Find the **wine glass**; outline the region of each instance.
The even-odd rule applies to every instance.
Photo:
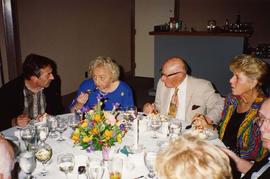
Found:
[[[41,143],[44,143],[47,138],[49,134],[49,130],[48,126],[44,125],[41,125],[37,128],[38,138]]]
[[[67,174],[72,172],[74,168],[75,162],[75,158],[73,154],[69,153],[64,153],[66,154],[59,154],[57,157],[57,161],[60,171],[64,172],[67,179],[68,179],[68,175]]]
[[[52,149],[49,145],[44,142],[43,142],[37,147],[35,155],[37,160],[42,163],[43,167],[43,169],[40,173],[41,176],[46,176],[48,172],[46,169],[45,164],[51,159],[52,155]]]
[[[32,173],[35,170],[36,166],[36,158],[33,152],[29,151],[24,151],[26,152],[21,153],[19,159],[19,165],[21,169],[25,174],[26,172],[26,176],[25,179],[29,179],[33,178]]]
[[[56,132],[57,125],[57,121],[55,117],[54,116],[50,116],[47,121],[50,133],[49,132],[49,136],[50,138],[54,138],[58,137],[57,133]]]
[[[153,131],[154,131],[154,135],[151,137],[155,139],[157,138],[157,134],[156,134],[158,129],[161,127],[162,123],[159,117],[155,118],[152,118],[150,122],[150,126]]]
[[[68,125],[68,121],[67,119],[62,117],[58,117],[57,120],[57,131],[59,131],[60,135],[60,137],[56,140],[59,142],[65,141],[65,140],[62,135],[63,132],[67,129]]]
[[[129,106],[128,106],[124,108],[124,117],[127,122],[127,129],[132,129],[132,122],[133,122],[135,118],[137,118],[138,113],[137,111],[137,107],[133,105]]]
[[[172,120],[168,126],[169,136],[169,138],[173,140],[174,139],[181,135],[182,124],[181,123],[179,120]]]
[[[35,127],[31,125],[29,125],[26,127],[21,129],[20,131],[20,135],[22,139],[24,142],[26,149],[26,150],[30,150],[31,148],[30,144],[34,142],[32,141],[34,140],[36,131],[35,132]]]
[[[154,169],[154,165],[157,153],[158,152],[152,151],[148,151],[144,153],[144,162],[149,172],[148,175],[149,178],[154,178],[155,176]]]
[[[72,115],[68,116],[69,127],[70,127],[74,130],[75,130],[77,126],[78,126],[80,122],[80,118],[75,115],[77,114],[73,113]]]
[[[101,160],[97,158],[89,158],[88,161],[87,165],[88,167],[88,173],[87,171],[89,179],[101,179],[104,173],[104,169],[102,160]]]

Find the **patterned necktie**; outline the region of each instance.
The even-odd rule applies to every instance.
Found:
[[[168,116],[169,115],[175,118],[176,116],[178,105],[179,104],[178,97],[178,90],[180,89],[176,88],[175,89],[174,94],[172,96],[169,108]]]

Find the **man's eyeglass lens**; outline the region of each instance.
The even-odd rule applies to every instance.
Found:
[[[176,73],[169,74],[167,75],[163,73],[161,73],[161,76],[167,77],[167,78],[171,76],[173,76],[182,72],[174,72]]]

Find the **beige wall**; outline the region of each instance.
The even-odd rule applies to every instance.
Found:
[[[270,0],[202,0],[204,1],[196,0],[180,0],[180,19],[183,20],[183,26],[186,26],[188,30],[192,27],[198,30],[206,30],[207,21],[214,19],[217,23],[220,26],[224,25],[226,19],[229,19],[230,23],[235,23],[238,12],[240,12],[242,22],[252,22],[255,29],[254,33],[249,40],[251,45],[255,48],[258,43],[270,43],[270,25],[269,21],[270,13]],[[136,76],[154,77],[154,37],[149,35],[148,32],[153,30],[154,25],[162,24],[169,21],[169,17],[173,15],[169,11],[173,6],[174,0],[151,0],[147,1],[141,0],[135,0],[136,25],[135,25],[137,33],[135,38],[136,40],[136,53],[135,60],[137,65],[136,72]]]
[[[58,65],[58,71],[62,80],[62,95],[75,91],[84,78],[84,72],[87,71],[89,61],[97,56],[111,56],[120,64],[124,67],[125,71],[130,71],[130,11],[131,3],[127,0],[44,0],[18,0],[18,10],[20,34],[22,58],[24,59],[26,55],[32,52],[47,56],[55,60]]]
[[[136,64],[135,75],[145,77],[154,77],[154,37],[149,35],[149,31],[153,31],[154,25],[162,24],[168,21],[169,17],[173,16],[174,12],[174,0],[135,0],[135,26],[136,30],[135,41],[135,58]]]

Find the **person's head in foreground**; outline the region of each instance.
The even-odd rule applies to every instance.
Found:
[[[11,179],[11,171],[13,170],[14,164],[14,152],[12,147],[10,143],[2,137],[0,137],[0,154],[2,154],[0,158],[0,179]]]
[[[231,170],[229,159],[226,154],[217,147],[202,140],[194,136],[187,134],[180,136],[178,140],[171,141],[169,145],[159,153],[156,159],[156,167],[158,175],[161,179],[232,179]]]
[[[118,83],[120,73],[119,68],[119,66],[109,57],[104,57],[100,56],[90,62],[89,67],[89,71],[90,79],[91,77],[99,90],[106,92],[110,92],[111,90],[112,88],[113,90]]]

